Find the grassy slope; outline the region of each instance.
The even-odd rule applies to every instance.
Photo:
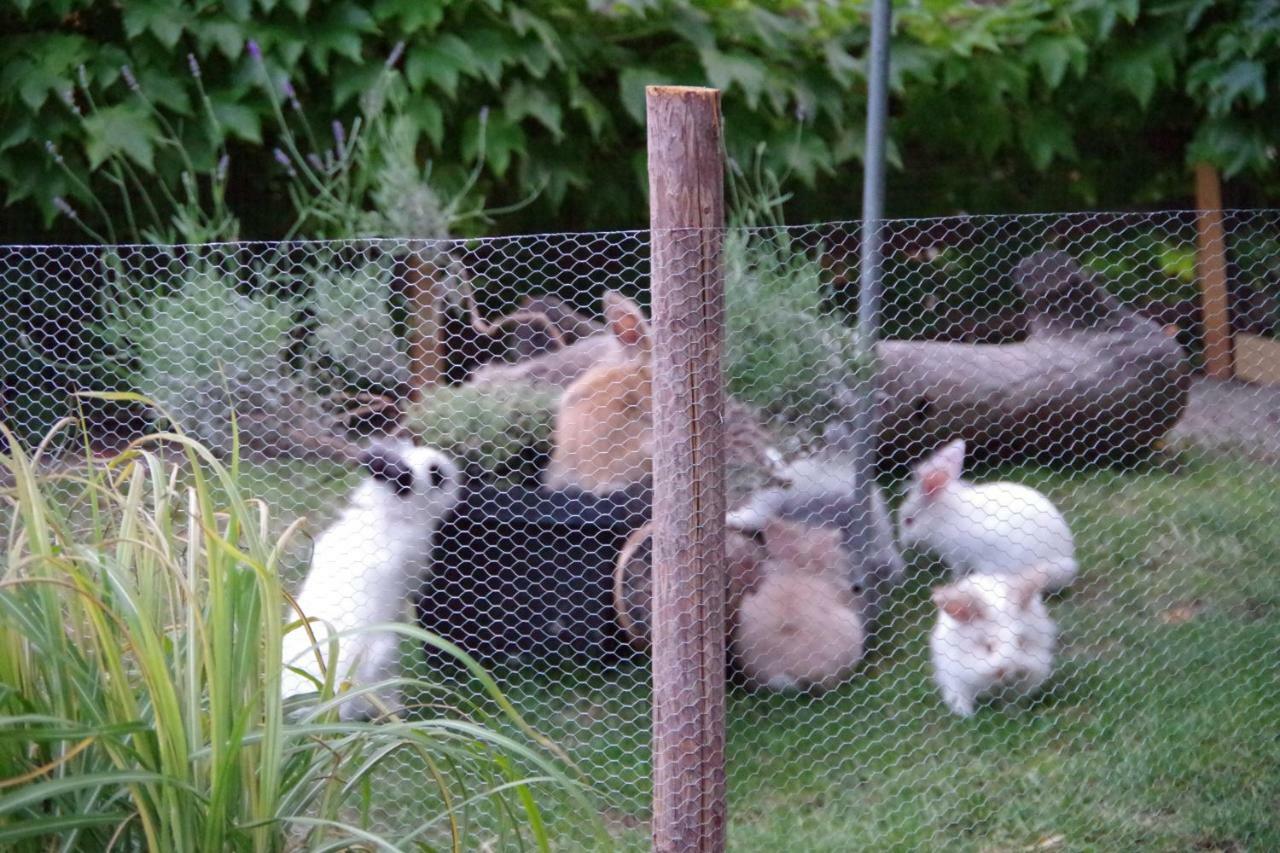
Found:
[[[1039,486],[1059,502],[1076,530],[1083,572],[1079,587],[1050,605],[1063,634],[1058,669],[1046,695],[1020,706],[986,709],[970,721],[947,716],[929,680],[925,639],[932,616],[926,600],[937,569],[920,561],[920,579],[899,592],[881,650],[857,680],[823,697],[731,694],[729,763],[732,848],[741,850],[960,849],[1128,849],[1280,849],[1280,472],[1234,461],[1194,459],[1177,475],[1161,471],[1054,473],[1029,468],[1000,474]],[[634,667],[612,672],[526,673],[503,684],[530,721],[575,756],[611,806],[605,811],[621,848],[645,849],[649,711],[645,670]],[[394,784],[386,792],[387,810],[413,809],[413,785]],[[310,507],[318,490],[294,479]]]

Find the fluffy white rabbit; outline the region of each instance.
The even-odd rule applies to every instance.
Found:
[[[934,590],[931,598],[938,608],[938,618],[929,640],[935,679],[950,710],[962,716],[973,715],[978,697],[1024,695],[1040,687],[1051,674],[1057,630],[1039,594],[1046,577],[1043,572],[1032,569],[1017,573],[994,575],[976,574]]]
[[[330,662],[329,634],[364,629],[377,624],[400,621],[412,587],[429,562],[433,536],[441,518],[458,502],[461,486],[458,466],[438,449],[397,441],[377,444],[362,452],[359,462],[368,475],[355,490],[340,517],[317,537],[310,571],[297,598],[298,607],[315,632],[320,654],[327,664],[336,665],[335,686],[349,679],[353,686],[370,685],[396,676],[400,636],[389,631],[363,631],[338,638],[337,661]],[[284,634],[282,689],[285,696],[316,691],[315,683],[292,667],[323,680],[310,636],[299,623]],[[341,719],[367,719],[380,715],[379,709],[366,695],[342,703]],[[399,697],[390,693],[379,697],[391,710],[399,706]],[[293,623],[301,618],[291,610],[286,620]]]
[[[1062,514],[1046,496],[1027,486],[1009,482],[974,484],[961,479],[965,453],[965,442],[960,438],[947,444],[917,465],[909,490],[899,512],[899,540],[901,547],[922,546],[939,554],[957,577],[970,572],[1007,573],[1037,564],[1047,573],[1046,590],[1053,591],[1071,584],[1077,572],[1073,536]]]

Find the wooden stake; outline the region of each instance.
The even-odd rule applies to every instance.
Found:
[[[443,297],[442,287],[439,280],[443,273],[427,256],[425,251],[420,248],[410,252],[407,261],[405,293],[410,323],[408,349],[410,368],[410,399],[419,400],[424,391],[439,384],[443,375],[440,339]]]
[[[654,86],[647,89],[649,187],[651,215],[654,434],[653,589],[652,665],[653,669],[653,846],[656,851],[723,851],[725,842],[725,551],[724,392],[721,359],[724,332],[723,225],[723,161],[718,91],[714,89]]]
[[[1211,165],[1202,162],[1195,167],[1197,218],[1197,274],[1201,285],[1204,328],[1204,357],[1206,374],[1211,377],[1226,379],[1232,377],[1232,346],[1228,299],[1226,263],[1226,238],[1223,223],[1220,180],[1217,170]]]

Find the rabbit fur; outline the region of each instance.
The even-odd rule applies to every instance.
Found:
[[[1073,536],[1063,515],[1045,495],[1024,485],[1008,482],[975,484],[961,479],[965,453],[965,441],[959,438],[947,444],[917,465],[910,486],[899,512],[899,541],[902,547],[922,546],[938,554],[958,576],[971,572],[1002,573],[1018,571],[1029,565],[1039,565],[1047,574],[1046,591],[1055,591],[1070,585],[1077,573]]]
[[[1040,592],[1048,576],[1041,566],[1014,573],[998,574],[975,574],[934,590],[931,597],[939,612],[930,636],[930,650],[935,680],[949,709],[966,717],[974,713],[978,697],[996,695],[1021,695],[1033,692],[1045,682],[1052,670],[1057,629],[1041,598]]]
[[[359,464],[367,474],[338,518],[316,538],[311,567],[296,601],[301,616],[291,611],[288,622],[307,618],[316,636],[315,645],[300,622],[287,629],[284,639],[282,689],[285,696],[316,691],[316,681],[324,680],[315,652],[336,668],[335,686],[349,678],[357,688],[395,677],[400,638],[393,632],[365,630],[377,624],[401,621],[406,602],[427,561],[437,523],[457,502],[461,488],[459,468],[448,456],[435,448],[415,446],[404,439],[377,444],[360,453]],[[341,719],[367,719],[381,715],[376,703],[363,694],[343,702],[340,712]],[[346,632],[357,632],[338,637],[338,654],[330,661],[329,636]],[[380,697],[387,708],[398,708],[398,696],[388,690]]]
[[[782,488],[770,488],[757,491],[743,504],[726,515],[726,522],[730,529],[747,532],[758,531],[772,518],[780,518],[813,527],[831,528],[840,531],[844,549],[856,558],[849,581],[856,591],[865,596],[870,610],[877,610],[879,600],[888,590],[903,581],[905,564],[895,544],[889,512],[879,488],[872,484],[870,489],[859,489],[857,473],[850,467],[833,460],[810,457],[797,460],[780,467],[777,478],[787,484]]]
[[[776,690],[826,690],[846,679],[863,656],[866,638],[866,622],[859,600],[848,583],[850,555],[844,547],[840,530],[807,526],[770,517],[762,527],[766,556],[757,585],[742,596],[732,634],[733,653],[748,683]]]
[[[575,487],[598,494],[609,493],[646,480],[651,475],[653,444],[651,341],[648,324],[638,306],[618,293],[607,292],[603,299],[606,323],[618,350],[595,364],[566,388],[557,410],[554,428],[554,445],[548,473],[549,483],[553,488]]]
[[[566,388],[558,404],[554,429],[554,444],[546,482],[553,488],[573,487],[604,495],[651,479],[653,443],[652,336],[647,318],[635,302],[611,290],[603,295],[603,307],[611,348],[603,348],[597,361]],[[731,493],[742,483],[752,487],[771,476],[779,456],[769,444],[769,437],[746,406],[730,398],[725,405],[726,452]]]

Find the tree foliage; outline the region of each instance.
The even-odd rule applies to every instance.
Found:
[[[636,225],[644,220],[643,86],[654,82],[720,86],[731,154],[744,155],[764,142],[775,169],[793,178],[805,216],[856,212],[856,166],[862,153],[867,4],[818,0],[594,0],[566,4],[550,0],[118,0],[0,0],[0,172],[11,234],[31,234],[57,220],[59,198],[84,206],[90,194],[111,198],[113,161],[179,189],[184,170],[210,179],[225,141],[231,151],[231,197],[248,233],[268,236],[283,229],[274,217],[285,178],[270,152],[276,137],[271,95],[283,102],[296,93],[316,134],[327,136],[331,118],[349,122],[398,41],[406,42],[392,81],[443,192],[460,189],[479,165],[474,192],[497,206],[534,198],[506,228]],[[1148,204],[1184,195],[1188,161],[1205,159],[1269,192],[1275,185],[1276,84],[1280,68],[1280,4],[1273,0],[924,0],[896,4],[892,70],[891,208],[902,213]],[[197,60],[217,130],[210,133],[188,64],[188,53]],[[173,126],[190,166],[167,140],[165,122]],[[260,44],[265,76],[246,46]]]

